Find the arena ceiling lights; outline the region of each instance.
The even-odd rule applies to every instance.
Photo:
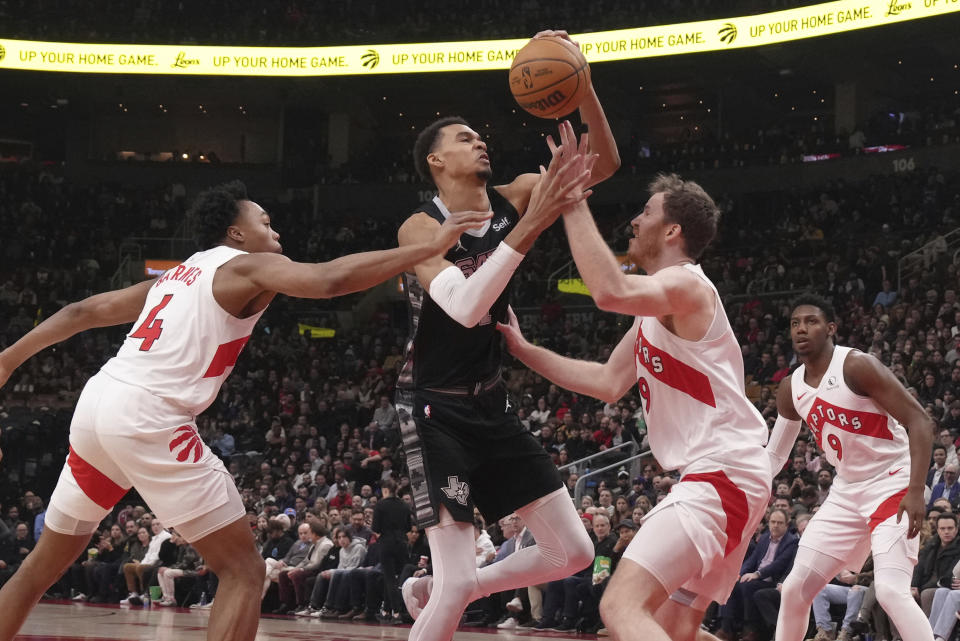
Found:
[[[515,53],[528,39],[320,47],[253,47],[59,43],[0,39],[0,69],[80,73],[111,73],[309,77],[322,76],[496,70],[507,70]],[[960,12],[960,0],[841,0],[789,10],[748,16],[574,35],[591,63],[747,48],[818,37]]]

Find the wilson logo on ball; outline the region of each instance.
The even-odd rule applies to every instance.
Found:
[[[728,44],[733,43],[736,39],[738,32],[736,25],[728,22],[724,24],[718,32],[721,42]]]
[[[189,425],[183,425],[175,430],[176,437],[170,442],[169,447],[170,451],[178,450],[176,458],[180,462],[185,462],[192,454],[194,463],[199,461],[203,452],[203,444],[195,429]]]
[[[369,48],[361,57],[362,66],[368,69],[373,69],[378,66],[380,59],[379,53],[375,50]]]
[[[535,101],[529,102],[521,102],[519,103],[522,108],[529,111],[530,110],[544,111],[561,104],[566,100],[567,96],[561,91],[557,90],[545,97]]]

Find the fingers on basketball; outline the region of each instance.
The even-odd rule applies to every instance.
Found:
[[[589,65],[577,46],[560,35],[538,35],[516,54],[509,73],[509,84],[511,92],[521,108],[538,117],[551,119],[562,117],[576,110],[587,95],[591,86]]]

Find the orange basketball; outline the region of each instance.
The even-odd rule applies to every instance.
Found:
[[[538,117],[551,119],[565,116],[578,108],[590,88],[590,68],[584,56],[575,45],[558,37],[546,37],[532,40],[515,55],[509,74],[510,90],[517,103],[526,111]]]

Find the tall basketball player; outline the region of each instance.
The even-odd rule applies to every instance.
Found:
[[[519,422],[501,377],[502,342],[496,330],[497,321],[505,320],[511,277],[540,232],[556,219],[558,209],[547,210],[541,201],[570,196],[562,204],[565,209],[586,196],[585,188],[610,176],[620,164],[615,142],[593,88],[579,110],[589,128],[593,149],[579,154],[576,141],[561,154],[555,148],[550,170],[537,189],[538,174],[523,174],[507,184],[489,186],[492,172],[484,141],[464,120],[452,117],[437,121],[420,133],[413,151],[418,174],[437,185],[438,197],[421,205],[403,224],[398,234],[401,247],[433,237],[450,212],[467,209],[493,212],[490,224],[462,236],[459,243],[444,256],[422,261],[406,277],[412,315],[412,337],[408,344],[405,365],[397,385],[402,436],[413,489],[418,525],[425,527],[433,556],[433,578],[407,581],[402,588],[409,612],[417,619],[410,633],[410,641],[449,641],[467,604],[478,596],[565,577],[591,563],[594,550],[551,459]],[[474,504],[490,522],[517,511],[538,542],[497,564],[476,570],[473,522]],[[574,182],[553,179],[554,165],[565,166],[567,154],[596,162],[591,175],[573,176]],[[544,31],[536,36],[568,36],[565,32]]]
[[[598,231],[585,202],[563,216],[568,239],[581,276],[599,308],[637,317],[631,329],[621,340],[606,363],[593,363],[564,357],[525,341],[511,309],[509,323],[500,326],[512,355],[561,387],[614,403],[635,383],[639,386],[652,452],[665,470],[681,470],[681,480],[648,516],[626,551],[601,600],[601,615],[612,638],[619,640],[668,641],[713,638],[698,629],[706,608],[712,601],[725,602],[736,581],[749,541],[764,513],[770,495],[770,463],[764,448],[768,436],[764,419],[745,396],[742,355],[715,288],[696,262],[716,233],[719,211],[710,197],[698,184],[663,174],[650,184],[651,199],[633,220],[629,255],[648,275],[625,275]],[[563,146],[576,145],[569,125],[560,126]]]
[[[827,461],[836,468],[837,476],[827,498],[802,535],[794,565],[784,583],[776,634],[777,641],[800,641],[807,628],[810,605],[819,591],[841,570],[860,568],[872,549],[877,599],[906,641],[933,641],[932,627],[911,594],[911,577],[918,558],[918,536],[925,514],[923,494],[933,438],[933,423],[920,405],[878,359],[857,350],[834,345],[836,326],[834,308],[820,296],[806,295],[795,300],[790,320],[791,340],[801,366],[781,382],[777,393],[778,417],[769,446],[774,467],[779,470],[788,460],[802,420],[808,425]]]
[[[135,487],[164,524],[175,528],[194,545],[221,581],[208,627],[208,640],[253,639],[256,634],[263,566],[246,523],[244,506],[228,471],[197,434],[195,419],[217,396],[260,316],[277,293],[310,298],[325,298],[365,289],[450,248],[463,232],[489,220],[489,213],[466,212],[453,215],[421,242],[396,249],[351,255],[323,264],[299,264],[282,256],[278,233],[273,230],[269,214],[248,198],[243,184],[234,182],[205,191],[194,203],[192,214],[199,223],[198,242],[206,248],[156,279],[117,291],[100,294],[66,306],[0,354],[0,386],[6,382],[14,369],[40,350],[89,328],[136,322],[119,351],[83,388],[71,425],[69,455],[47,509],[44,534],[18,571],[0,591],[0,641],[12,640],[36,601],[82,551],[98,525],[130,487]]]

